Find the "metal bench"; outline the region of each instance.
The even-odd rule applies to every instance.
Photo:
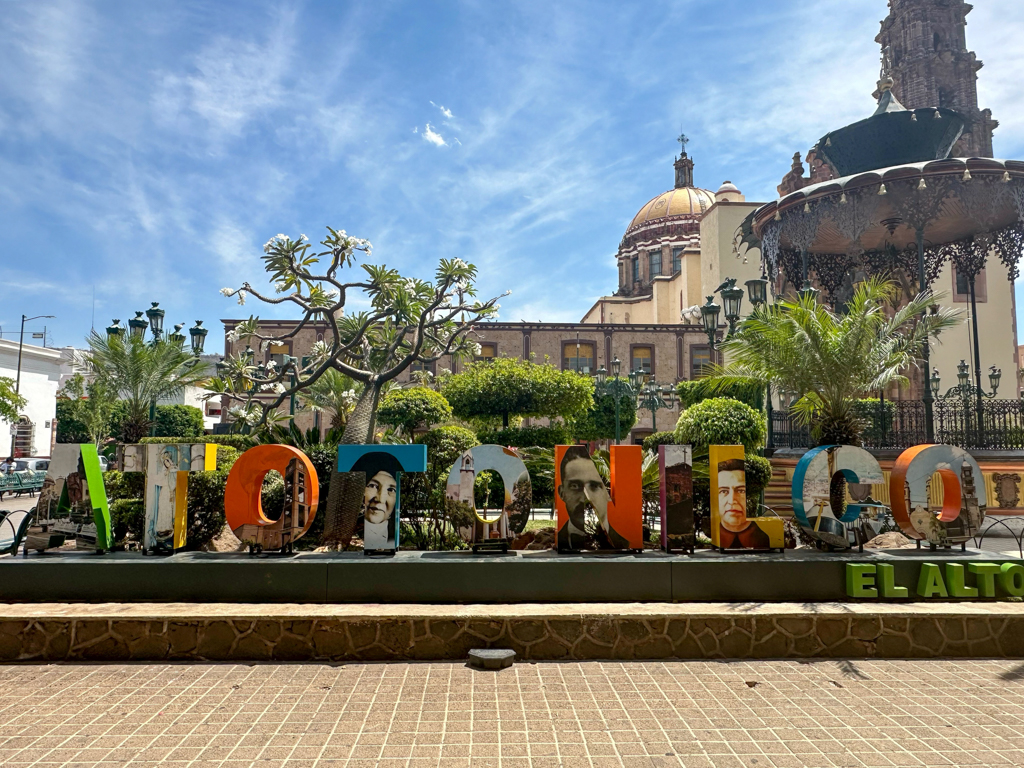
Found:
[[[0,474],[0,501],[5,493],[20,496],[27,492],[31,497],[41,490],[46,476],[46,471],[24,471],[5,474]]]

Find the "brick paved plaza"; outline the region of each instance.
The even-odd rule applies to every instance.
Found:
[[[475,672],[460,664],[240,665],[20,665],[0,668],[0,766],[100,766],[142,765],[298,768],[302,766],[726,766],[1024,766],[1024,666],[1014,661],[823,662],[523,663],[500,673]]]

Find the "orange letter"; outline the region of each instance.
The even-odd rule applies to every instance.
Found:
[[[294,542],[307,532],[315,516],[318,503],[319,485],[315,468],[303,452],[286,445],[259,445],[247,451],[237,459],[228,476],[225,494],[225,512],[228,524],[237,537],[250,545],[250,550],[275,549],[290,551]],[[285,497],[283,509],[271,511],[272,516],[266,515],[262,507],[261,495],[263,480],[271,469],[280,472],[285,478]]]

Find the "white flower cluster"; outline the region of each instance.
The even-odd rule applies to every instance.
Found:
[[[237,341],[239,337],[237,330],[232,329],[225,334],[226,341],[233,343]]]
[[[343,251],[343,255],[347,257],[351,256],[355,250],[361,250],[365,251],[367,255],[371,255],[372,251],[372,244],[367,240],[354,237],[347,234],[345,230],[339,230],[338,234],[342,239],[341,243]]]
[[[289,288],[285,280],[275,282],[275,293],[282,293],[284,292]]]
[[[478,356],[481,354],[482,348],[480,344],[475,342],[471,342],[469,346],[469,350],[471,351],[474,356]]]
[[[260,387],[260,390],[266,392],[272,392],[276,394],[280,394],[284,392],[285,388],[282,383],[278,382],[278,383],[269,384],[265,384]]]
[[[225,288],[220,289],[220,292],[223,296],[228,297],[234,294],[234,289],[227,287],[223,287]]]
[[[243,290],[239,290],[237,294],[237,303],[240,305],[244,305],[246,300],[246,292]]]
[[[264,252],[269,254],[275,245],[278,241],[285,242],[289,239],[285,235],[279,233],[266,242],[263,247]]]
[[[453,261],[453,265],[458,268],[464,268],[468,267],[468,263],[460,258],[456,257]]]
[[[252,426],[258,423],[261,416],[255,407],[245,408],[239,406],[229,409],[229,414],[237,421],[241,421]]]
[[[342,394],[342,401],[344,405],[349,406],[353,405],[357,401],[357,397],[355,389],[350,389]]]

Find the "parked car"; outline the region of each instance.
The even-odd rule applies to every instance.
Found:
[[[45,471],[49,468],[50,458],[19,458],[14,461],[15,467],[15,471],[24,471],[28,470],[35,471]]]

